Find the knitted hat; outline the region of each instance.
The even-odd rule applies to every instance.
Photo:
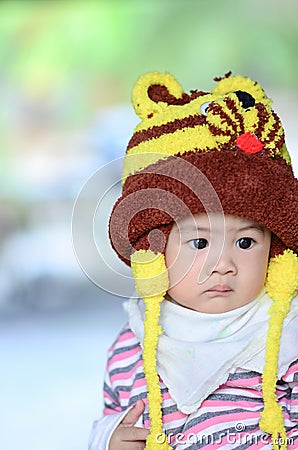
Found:
[[[144,299],[146,306],[146,316],[144,326],[144,370],[147,382],[149,414],[151,423],[146,449],[169,448],[167,444],[157,444],[155,436],[162,432],[161,399],[156,368],[156,348],[161,330],[158,323],[161,303],[169,286],[164,256],[167,239],[174,222],[186,216],[203,212],[222,212],[250,219],[269,229],[272,233],[272,239],[266,286],[267,292],[273,301],[270,313],[263,378],[264,409],[261,415],[260,427],[275,438],[286,438],[282,412],[275,395],[275,390],[280,339],[284,319],[288,313],[291,301],[298,291],[298,238],[297,234],[298,216],[298,183],[293,174],[290,157],[285,144],[283,127],[278,116],[271,108],[271,101],[258,83],[241,76],[233,76],[229,73],[222,78],[215,78],[216,85],[210,93],[199,91],[185,92],[171,74],[147,73],[138,79],[132,93],[132,101],[136,112],[142,120],[136,128],[127,148],[123,171],[123,188],[122,195],[115,204],[110,219],[110,237],[113,248],[124,262],[131,265],[138,294]]]

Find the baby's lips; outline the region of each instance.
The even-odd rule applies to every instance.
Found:
[[[264,145],[259,139],[249,132],[246,132],[238,137],[236,141],[236,144],[238,148],[239,148],[246,153],[250,154],[254,154],[259,152],[263,149]]]

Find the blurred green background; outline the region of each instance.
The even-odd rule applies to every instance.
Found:
[[[79,188],[74,179],[80,178],[79,169],[75,170],[76,161],[86,155],[86,159],[94,157],[98,164],[123,154],[126,142],[118,142],[111,150],[102,144],[125,133],[120,117],[114,118],[114,136],[103,137],[98,118],[112,107],[129,102],[132,85],[138,76],[147,71],[155,70],[172,72],[187,91],[195,87],[208,91],[212,86],[212,79],[231,70],[257,79],[274,99],[276,107],[289,131],[289,144],[293,143],[292,126],[297,116],[295,109],[297,102],[298,44],[298,3],[294,0],[252,0],[228,0],[224,2],[212,0],[180,0],[34,1],[4,1],[0,3],[0,191],[5,204],[0,243],[13,228],[26,225],[27,211],[22,208],[22,202],[50,195],[45,191],[74,191]],[[62,182],[67,177],[69,186]],[[292,153],[298,150],[289,146]]]
[[[78,265],[71,244],[71,216],[75,199],[84,183],[97,169],[123,155],[127,141],[137,120],[130,105],[130,91],[137,77],[147,71],[170,71],[186,89],[211,90],[214,76],[222,76],[228,71],[249,76],[262,84],[283,121],[296,175],[298,171],[297,120],[298,86],[298,2],[294,0],[175,0],[45,1],[5,0],[0,2],[0,356],[5,365],[0,376],[1,385],[7,386],[0,409],[0,423],[5,431],[0,433],[0,446],[6,450],[15,450],[20,447],[32,450],[81,450],[86,447],[91,423],[101,412],[101,384],[106,350],[124,319],[120,301],[90,282]],[[106,233],[102,232],[98,239],[106,240]]]

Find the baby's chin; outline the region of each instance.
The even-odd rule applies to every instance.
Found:
[[[254,298],[245,300],[244,302],[235,301],[227,295],[218,295],[207,298],[202,301],[202,299],[199,301],[194,300],[191,304],[183,302],[173,298],[168,292],[165,296],[165,300],[182,307],[183,308],[205,314],[220,314],[229,312],[243,307],[254,301]]]

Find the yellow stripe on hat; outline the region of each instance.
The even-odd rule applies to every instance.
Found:
[[[195,115],[200,114],[200,109],[201,105],[207,102],[214,100],[214,96],[210,94],[206,94],[199,97],[184,105],[169,105],[163,102],[154,103],[158,105],[158,109],[153,116],[149,118],[147,117],[142,120],[135,128],[134,132],[141,131],[150,128],[154,126],[161,126],[169,123],[175,120],[182,120]]]
[[[226,143],[230,141],[231,137],[228,135],[217,136],[216,141],[209,131],[208,127],[205,125],[192,128],[186,128],[177,130],[173,133],[163,135],[156,139],[152,139],[144,141],[127,151],[127,156],[134,155],[139,155],[139,157],[131,158],[125,158],[123,168],[123,181],[125,181],[128,175],[133,174],[149,165],[167,157],[175,155],[179,153],[182,154],[188,151],[195,151],[199,147],[200,151],[205,151],[216,146],[217,145]],[[159,158],[161,154],[163,157]]]

